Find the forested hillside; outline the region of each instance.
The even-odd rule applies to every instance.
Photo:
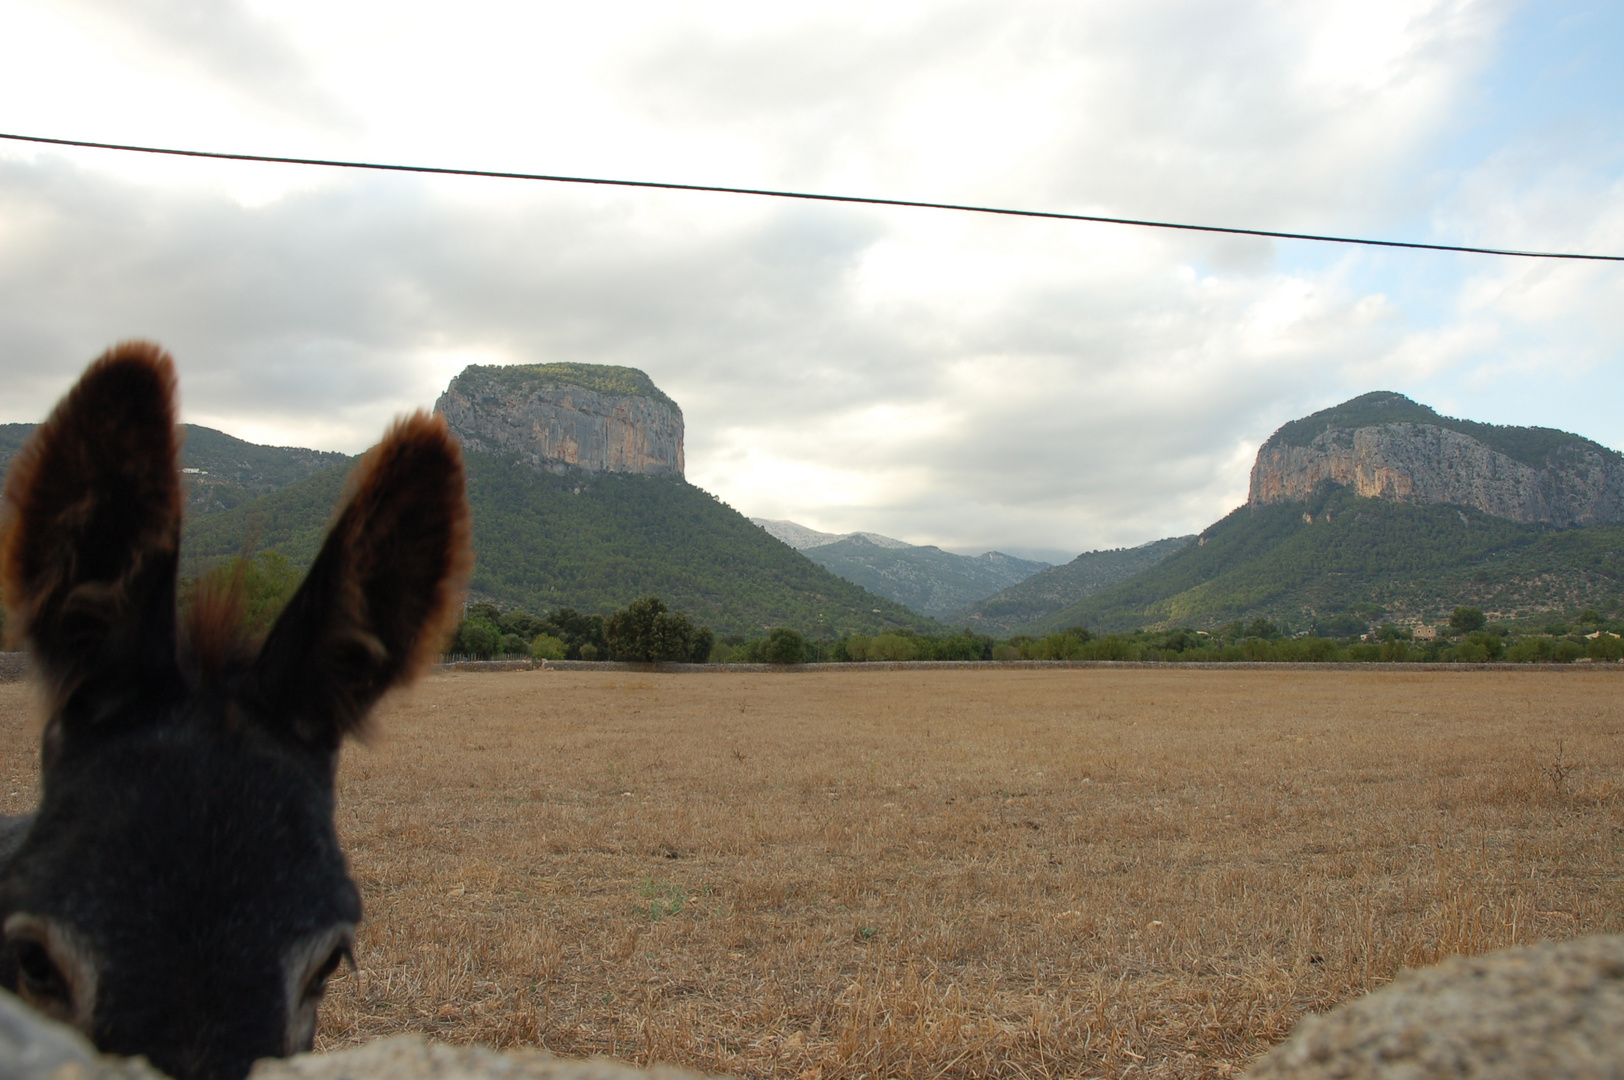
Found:
[[[995,551],[976,556],[959,555],[933,546],[883,546],[858,533],[831,543],[800,550],[805,557],[847,580],[903,604],[920,613],[940,617],[1032,576],[1048,564],[1024,560]]]
[[[467,463],[476,555],[473,596],[538,613],[565,607],[607,614],[641,596],[654,595],[721,635],[754,633],[771,626],[791,626],[812,637],[905,628],[928,631],[940,628],[934,621],[828,573],[705,492],[676,477],[541,472],[486,454],[467,452]],[[241,553],[246,536],[257,537],[255,548],[280,550],[301,568],[313,558],[350,466],[333,468],[243,506],[194,521],[187,529],[183,553],[188,572],[195,573],[212,561]]]
[[[1503,619],[1534,618],[1542,612],[1589,606],[1616,607],[1624,589],[1624,526],[1561,529],[1514,523],[1469,508],[1410,504],[1358,497],[1345,488],[1327,485],[1309,502],[1239,508],[1201,534],[1200,539],[1150,569],[1021,628],[1024,633],[1040,633],[1076,624],[1107,632],[1159,625],[1204,628],[1234,619],[1265,617],[1292,631],[1313,630],[1344,635],[1381,621],[1436,623],[1458,604],[1476,605]]]
[[[943,618],[951,625],[964,625],[984,633],[1003,637],[1036,623],[1090,595],[1148,569],[1195,540],[1192,536],[1159,540],[1136,547],[1085,552],[1068,563],[1041,570],[1023,581]]]
[[[181,457],[190,516],[197,517],[230,509],[298,482],[331,467],[348,465],[352,458],[342,453],[301,448],[265,446],[251,443],[207,427],[185,423]],[[10,461],[34,430],[34,424],[0,424],[0,473],[9,467]]]

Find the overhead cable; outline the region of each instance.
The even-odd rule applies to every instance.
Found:
[[[546,174],[505,171],[194,150],[0,133],[0,139],[38,144],[205,159],[405,173],[754,196],[807,201],[951,211],[1014,217],[1111,224],[1148,228],[1363,246],[1544,259],[1624,262],[1624,255],[1553,252],[1352,237],[1056,212],[913,200],[714,185]]]

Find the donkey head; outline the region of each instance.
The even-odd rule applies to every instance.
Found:
[[[41,799],[30,830],[0,873],[0,982],[43,1011],[77,1027],[106,1052],[143,1055],[177,1078],[241,1078],[255,1059],[309,1049],[325,980],[348,957],[361,906],[335,833],[333,788],[338,749],[386,690],[413,677],[433,653],[455,609],[468,565],[468,524],[460,452],[441,421],[421,414],[399,421],[356,470],[350,493],[308,575],[257,652],[239,630],[241,597],[227,592],[196,597],[186,628],[177,628],[176,591],[182,507],[172,361],[153,345],[126,343],[96,361],[21,452],[6,482],[0,573],[10,632],[26,639],[45,685]]]

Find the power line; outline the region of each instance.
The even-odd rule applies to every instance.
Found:
[[[39,144],[194,158],[435,175],[475,177],[587,185],[743,195],[824,202],[952,211],[1029,218],[1112,224],[1161,229],[1391,248],[1548,259],[1624,262],[1624,255],[1610,255],[1535,251],[1388,240],[1255,229],[925,201],[711,185],[544,174],[327,159],[305,158],[168,148],[0,133],[0,139]]]

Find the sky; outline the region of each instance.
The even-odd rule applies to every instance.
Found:
[[[750,516],[791,519],[825,532],[869,531],[967,553],[993,549],[1050,560],[1197,531],[1243,503],[1256,448],[1282,423],[1373,389],[1396,390],[1456,417],[1562,428],[1624,450],[1624,266],[1386,250],[1083,224],[728,196],[186,160],[0,142],[0,422],[40,420],[88,361],[118,339],[151,337],[176,355],[186,419],[260,442],[359,452],[400,412],[427,407],[466,364],[571,361],[637,366],[683,406],[688,479]],[[1440,243],[1624,255],[1624,4],[1583,0],[1420,0],[840,3],[350,3],[343,0],[0,0],[0,132],[225,151],[813,191]]]

